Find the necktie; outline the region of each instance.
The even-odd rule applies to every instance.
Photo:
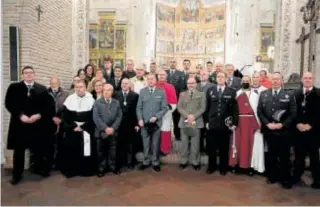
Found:
[[[124,92],[123,94],[124,98],[124,102],[126,102],[127,94],[128,96],[127,92]]]
[[[171,76],[175,75],[174,74],[174,70],[171,70]]]
[[[219,98],[221,98],[222,94],[222,89],[220,87],[218,90]]]
[[[193,93],[195,92],[191,91],[190,94],[190,99],[194,98],[193,97]]]
[[[309,95],[310,91],[308,88],[305,90],[305,96]]]
[[[276,99],[278,94],[278,91],[275,90],[273,96],[274,99]]]
[[[150,94],[154,93],[153,92],[153,88],[150,88]]]
[[[27,95],[30,96],[30,92],[32,88],[32,85],[27,85],[27,89],[28,89]]]
[[[117,77],[115,80],[115,85],[118,86],[119,80]]]
[[[254,91],[257,95],[258,94],[258,90],[256,89],[254,89]]]

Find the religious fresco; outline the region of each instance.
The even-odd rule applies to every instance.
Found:
[[[199,20],[199,12],[200,2],[195,0],[182,0],[180,4],[182,4],[181,20],[186,23],[188,23],[192,22],[197,23]]]
[[[112,20],[103,19],[99,20],[99,48],[114,48],[114,29],[113,20]]]
[[[268,50],[270,46],[274,46],[275,36],[274,38],[275,33],[274,32],[274,28],[272,27],[265,27],[261,26],[260,31],[260,56],[261,56],[263,61],[269,61],[268,54]]]
[[[116,30],[115,36],[116,36],[115,38],[116,44],[115,46],[117,51],[118,50],[124,51],[125,49],[125,43],[126,43],[125,39],[126,35],[126,31],[124,30]]]
[[[104,12],[98,12],[98,23],[93,23],[89,25],[89,55],[90,63],[94,64],[100,67],[104,56],[109,56],[114,60],[114,65],[118,64],[122,66],[124,61],[126,57],[126,44],[127,28],[127,24],[122,22],[116,22],[116,11],[108,11]]]
[[[182,61],[189,58],[192,62],[192,67],[194,67],[198,64],[204,65],[205,61],[213,61],[217,58],[224,59],[226,21],[225,18],[226,5],[224,0],[218,0],[208,1],[207,3],[213,5],[204,5],[202,0],[180,0],[176,7],[157,3],[156,42],[156,57],[158,65],[169,64],[170,58],[175,57],[177,60],[178,68],[182,68]],[[175,20],[172,22],[172,17]]]

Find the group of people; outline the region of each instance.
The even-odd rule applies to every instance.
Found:
[[[305,168],[305,157],[309,155],[313,181],[312,188],[320,188],[319,134],[320,114],[320,91],[314,86],[312,73],[306,72],[301,79],[302,87],[295,91],[283,89],[283,76],[278,72],[272,73],[268,79],[266,71],[256,71],[252,76],[235,77],[233,64],[209,63],[199,71],[191,69],[190,59],[183,60],[183,70],[176,69],[176,61],[172,58],[168,69],[158,69],[153,60],[147,73],[145,64],[135,66],[133,60],[127,60],[125,72],[120,66],[112,67],[112,60],[106,57],[101,68],[94,68],[91,64],[79,70],[73,81],[69,91],[61,89],[59,78],[51,78],[49,89],[34,81],[35,73],[33,67],[27,66],[22,69],[23,81],[11,84],[7,90],[5,105],[11,116],[8,137],[8,149],[13,149],[13,171],[11,183],[16,184],[20,182],[23,173],[25,149],[31,149],[30,166],[34,172],[47,177],[53,168],[59,169],[66,177],[96,175],[102,178],[108,171],[118,175],[123,169],[134,169],[137,163],[136,152],[143,151],[143,160],[139,167],[140,171],[152,166],[154,171],[161,172],[160,157],[172,152],[172,131],[176,141],[181,141],[179,168],[184,169],[191,165],[196,171],[201,169],[200,158],[203,152],[209,157],[206,173],[211,174],[218,170],[223,177],[230,170],[235,173],[244,172],[251,176],[256,172],[265,173],[269,184],[278,182],[287,189],[300,182]],[[294,152],[294,163],[290,161],[290,149],[293,145]]]

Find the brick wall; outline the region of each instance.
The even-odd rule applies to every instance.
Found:
[[[20,68],[26,65],[32,65],[36,72],[36,81],[43,84],[48,85],[49,76],[60,76],[63,87],[69,87],[71,83],[74,70],[72,67],[72,0],[59,0],[51,1],[29,0],[3,0],[3,83],[2,87],[4,95],[10,82],[9,73],[9,38],[8,34],[10,25],[15,25],[19,27],[20,37]],[[6,147],[7,131],[10,116],[6,110],[2,108],[3,120],[3,130],[2,139]],[[11,152],[5,150],[6,166],[11,167]],[[39,23],[38,21],[38,14],[35,8],[40,4],[43,12]]]

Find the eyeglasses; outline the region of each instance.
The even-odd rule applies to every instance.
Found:
[[[27,75],[28,74],[34,74],[34,72],[32,71],[28,71],[30,72],[24,72],[22,73]]]

